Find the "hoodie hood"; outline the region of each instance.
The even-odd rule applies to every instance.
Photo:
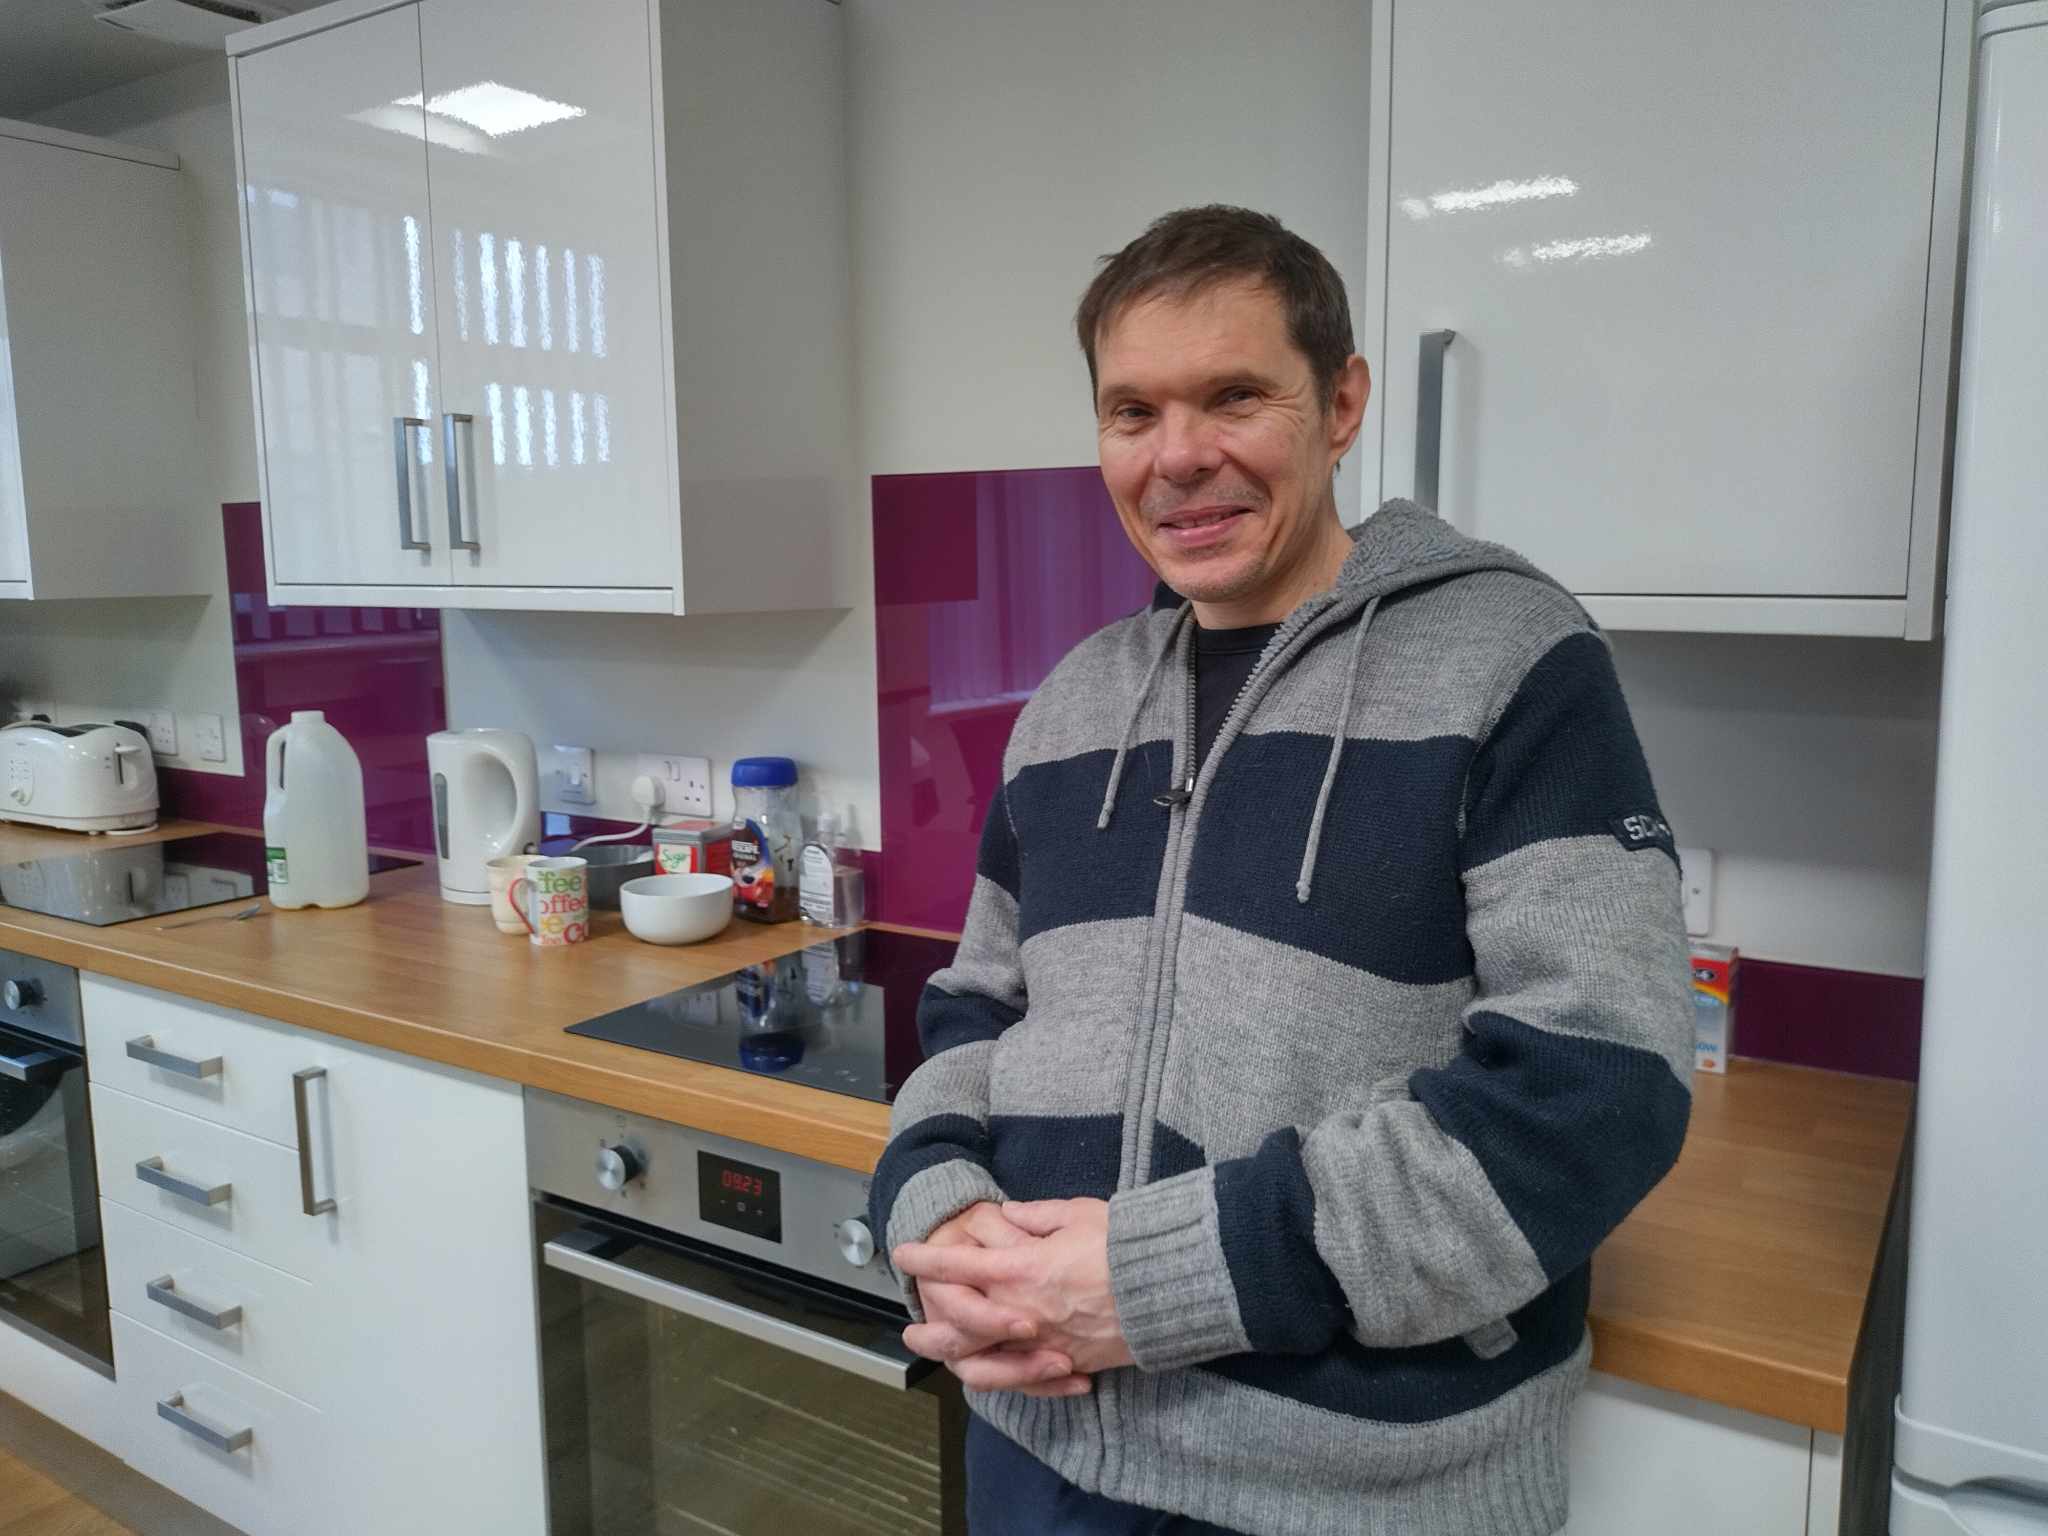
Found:
[[[1354,545],[1331,588],[1304,601],[1282,622],[1225,724],[1210,757],[1219,756],[1272,681],[1311,640],[1355,617],[1340,710],[1332,724],[1329,755],[1305,843],[1295,895],[1300,904],[1309,901],[1330,796],[1339,770],[1370,626],[1384,598],[1402,590],[1478,571],[1511,571],[1565,592],[1560,584],[1508,547],[1463,535],[1432,511],[1410,500],[1396,497],[1348,533]],[[1150,611],[1165,616],[1154,660],[1133,704],[1112,766],[1096,830],[1107,830],[1133,739],[1148,703],[1177,654],[1192,686],[1192,605],[1162,582],[1157,585]],[[1158,799],[1171,810],[1193,800],[1206,764],[1185,763],[1176,789]]]

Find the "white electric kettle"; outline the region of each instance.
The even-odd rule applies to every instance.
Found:
[[[427,740],[442,899],[459,904],[484,905],[490,901],[488,861],[504,855],[534,850],[540,835],[537,759],[532,739],[518,732],[496,728],[434,732]]]

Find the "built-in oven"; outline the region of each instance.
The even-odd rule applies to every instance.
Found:
[[[900,1335],[907,1318],[865,1224],[865,1180],[849,1171],[529,1089],[526,1101],[529,1169],[534,1195],[550,1506],[553,1536],[643,1536],[719,1532],[748,1536],[949,1536],[964,1531],[964,1405],[953,1377],[905,1350]]]
[[[77,972],[68,967],[0,950],[0,1320],[26,1331],[107,1376],[114,1373]]]

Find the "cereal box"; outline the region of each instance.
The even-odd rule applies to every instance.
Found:
[[[1694,1070],[1724,1074],[1733,1044],[1734,1007],[1740,953],[1735,947],[1694,941],[1691,950],[1691,971],[1695,1028]]]

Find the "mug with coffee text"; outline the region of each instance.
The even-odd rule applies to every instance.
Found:
[[[589,935],[588,860],[572,856],[536,858],[517,875],[510,888],[510,904],[520,916],[533,944],[543,947],[559,947],[584,941]]]

